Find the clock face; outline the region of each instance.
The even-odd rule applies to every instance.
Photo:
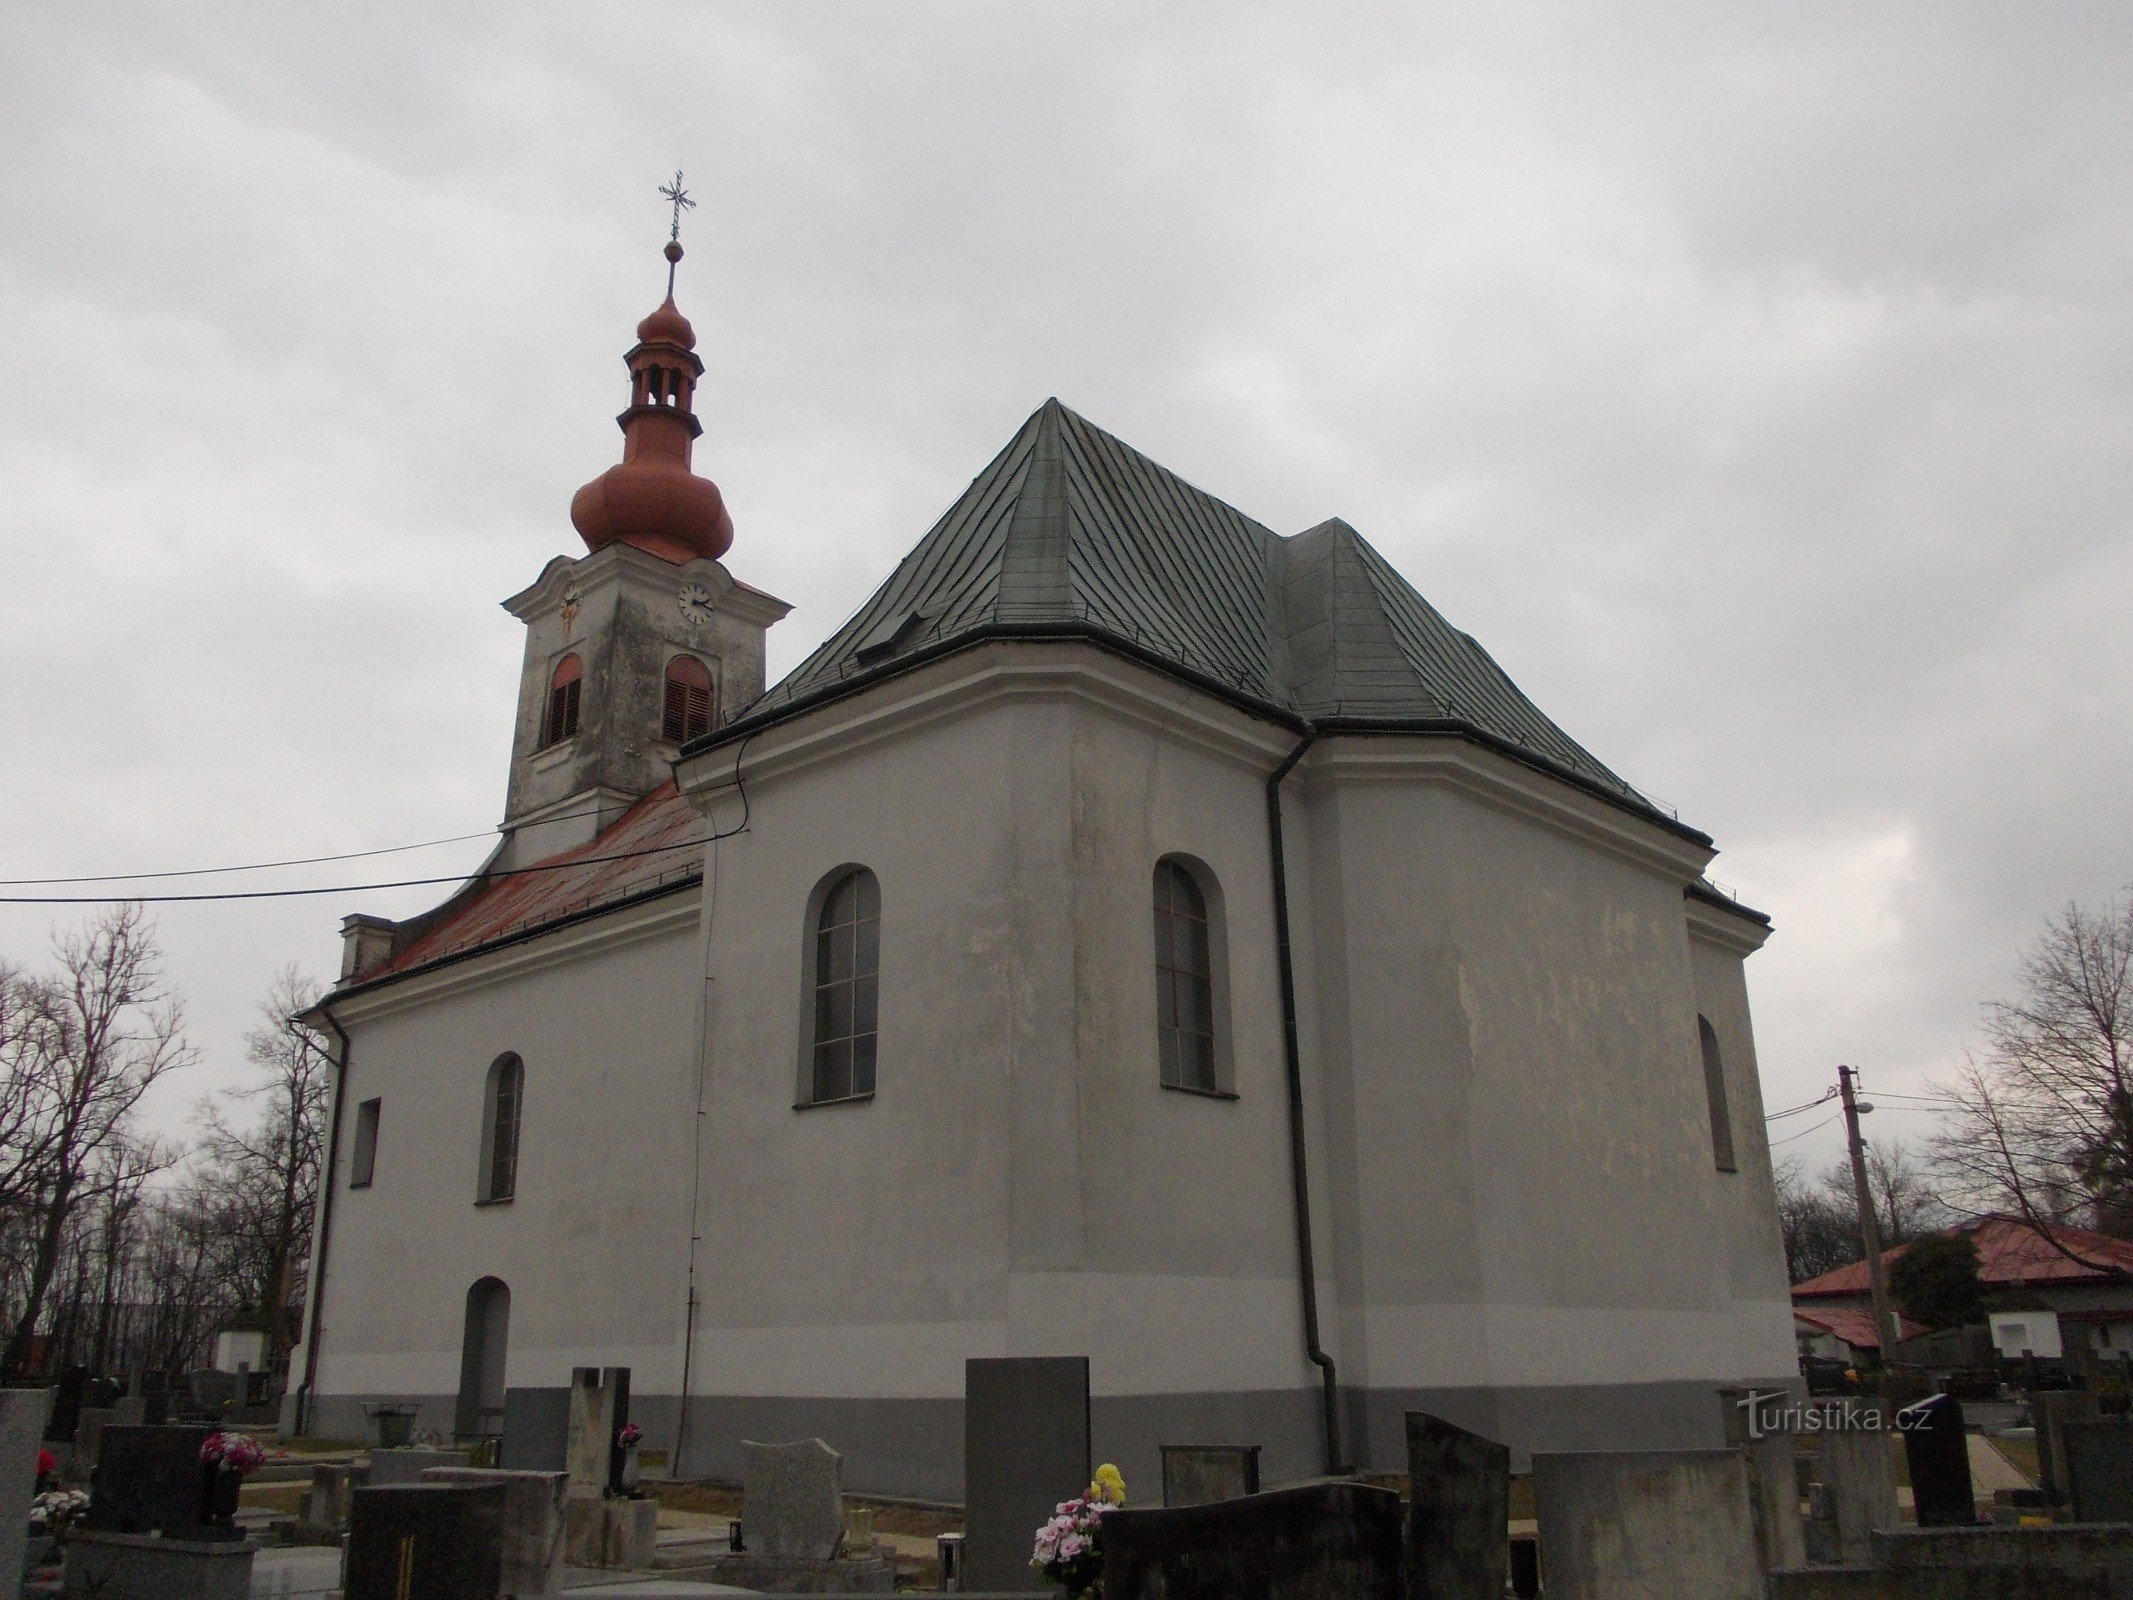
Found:
[[[712,598],[708,590],[699,585],[691,584],[680,589],[677,598],[678,609],[683,619],[694,628],[710,618],[713,608]]]
[[[582,602],[582,595],[574,579],[566,583],[561,595],[560,615],[566,625],[574,621]]]

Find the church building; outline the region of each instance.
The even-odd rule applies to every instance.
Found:
[[[682,1476],[738,1477],[739,1441],[822,1437],[844,1453],[848,1489],[960,1500],[964,1361],[996,1355],[1087,1355],[1096,1453],[1152,1485],[1161,1443],[1260,1443],[1268,1481],[1404,1463],[1402,1411],[1423,1407],[1526,1450],[1720,1444],[1722,1386],[1796,1382],[1792,1325],[1743,969],[1769,925],[1705,881],[1713,842],[1640,795],[1557,726],[1344,521],[1277,534],[1051,400],[1037,408],[846,623],[778,684],[765,686],[765,633],[789,607],[745,582],[747,537],[691,462],[703,361],[670,293],[636,329],[621,462],[578,492],[570,515],[583,544],[504,603],[526,632],[500,846],[444,905],[404,922],[348,916],[341,979],[314,1014],[340,1055],[332,1140],[292,1399],[305,1432],[359,1436],[366,1404],[408,1402],[440,1434],[495,1435],[513,1390],[562,1387],[576,1366],[627,1366],[646,1450]]]

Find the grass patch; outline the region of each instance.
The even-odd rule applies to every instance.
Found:
[[[246,1508],[268,1510],[293,1516],[300,1510],[303,1497],[309,1486],[301,1483],[263,1483],[242,1485],[239,1492],[239,1503]]]

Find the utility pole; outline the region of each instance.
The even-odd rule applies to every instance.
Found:
[[[1877,1209],[1872,1195],[1859,1119],[1862,1113],[1873,1109],[1870,1103],[1861,1105],[1855,1093],[1856,1071],[1842,1064],[1838,1069],[1848,1146],[1870,1286],[1872,1317],[1881,1342],[1884,1364],[1891,1357],[1899,1332],[1888,1295]]]

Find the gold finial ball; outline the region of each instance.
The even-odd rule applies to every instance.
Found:
[[[677,240],[670,239],[664,247],[664,256],[671,263],[678,263],[683,256],[684,252]]]

